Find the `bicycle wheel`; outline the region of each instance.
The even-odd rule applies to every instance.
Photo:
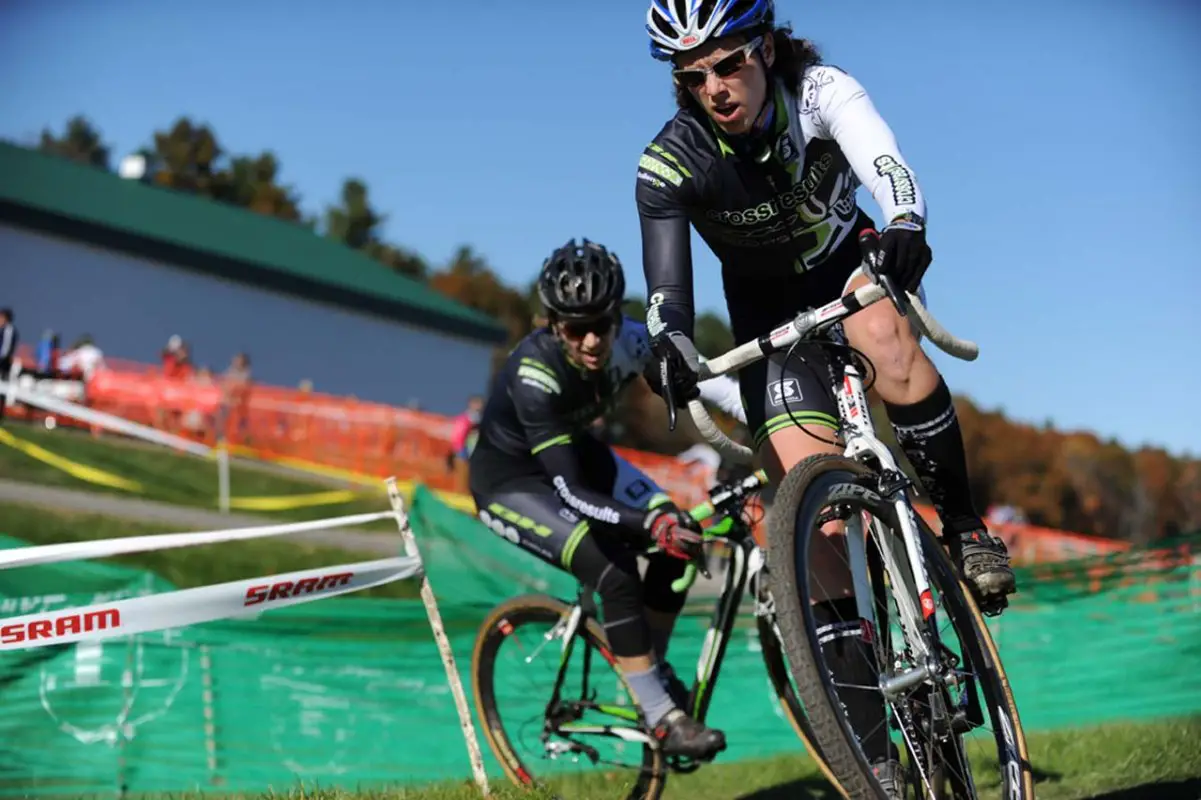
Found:
[[[780,483],[768,528],[768,563],[778,625],[799,695],[825,761],[850,800],[888,800],[845,715],[839,689],[826,668],[811,607],[810,539],[826,522],[866,514],[876,521],[872,530],[887,539],[881,542],[870,536],[872,597],[878,636],[872,637],[878,663],[884,666],[880,687],[883,697],[891,730],[900,734],[907,785],[917,796],[971,800],[990,795],[1012,800],[1033,800],[1033,781],[1016,706],[998,654],[977,607],[959,581],[955,569],[926,525],[918,526],[932,590],[937,590],[936,620],[948,622],[959,639],[958,653],[945,644],[937,653],[929,653],[939,664],[939,675],[883,694],[883,680],[907,672],[906,661],[917,661],[923,645],[912,619],[924,605],[912,586],[893,505],[876,491],[877,477],[867,466],[841,456],[819,455],[799,463]],[[995,794],[980,794],[981,788],[994,789],[992,780],[978,786],[965,748],[974,729],[983,726],[985,708],[992,725],[993,754],[974,760],[978,770],[996,759]],[[901,628],[899,646],[888,623],[894,609]]]
[[[782,642],[773,615],[757,617],[758,638],[768,676],[786,719],[802,743],[806,751],[813,759],[828,782],[845,798],[846,793],[826,762],[821,752],[814,732],[796,691],[785,659]]]
[[[633,695],[615,663],[601,626],[592,618],[581,624],[567,650],[563,638],[574,606],[547,595],[533,594],[516,597],[497,606],[482,623],[475,644],[472,662],[472,685],[478,714],[486,740],[509,780],[522,787],[544,786],[567,797],[594,796],[602,785],[627,800],[657,800],[664,789],[666,772],[662,753],[648,743],[641,715],[632,701]],[[581,762],[604,766],[585,775],[575,769]]]

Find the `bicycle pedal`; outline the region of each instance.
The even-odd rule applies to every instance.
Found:
[[[980,606],[982,614],[987,617],[997,617],[1001,615],[1008,606],[1008,602],[1005,598],[1001,598],[997,601],[991,602]]]
[[[694,772],[702,766],[702,762],[696,760],[685,756],[669,756],[667,760],[669,766],[672,771],[682,774],[688,774]]]

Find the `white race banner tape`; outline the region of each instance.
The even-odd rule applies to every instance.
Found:
[[[14,568],[67,561],[92,559],[119,555],[258,538],[362,524],[376,520],[394,518],[394,512],[373,512],[311,521],[213,531],[159,534],[90,541],[64,543],[0,550],[0,569]]]
[[[124,600],[4,619],[0,619],[0,651],[25,649],[83,641],[91,641],[181,627],[294,605],[344,594],[411,577],[420,571],[420,559],[404,556],[318,568],[175,591]]]

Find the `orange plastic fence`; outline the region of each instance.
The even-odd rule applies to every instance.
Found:
[[[106,357],[106,367],[87,381],[82,402],[93,408],[212,445],[223,435],[228,442],[273,459],[297,459],[368,475],[418,480],[435,489],[461,490],[462,473],[454,471],[451,458],[451,417],[309,391],[256,384],[242,397],[226,395],[218,383],[166,379],[158,366]],[[1128,549],[1128,544],[1021,524],[1001,523],[993,530],[1005,539],[1018,563],[1040,563]],[[700,467],[660,455],[618,447],[620,454],[645,472],[681,504],[694,505],[707,499],[705,478]],[[919,512],[937,530],[939,525],[932,508],[922,507]],[[9,410],[15,416],[37,416],[37,412],[19,407]],[[32,363],[31,353],[24,347],[19,354],[26,364]]]

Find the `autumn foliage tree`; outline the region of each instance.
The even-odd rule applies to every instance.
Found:
[[[532,306],[530,292],[523,292],[506,285],[480,256],[470,246],[461,246],[445,266],[430,276],[429,285],[441,293],[471,308],[484,312],[498,319],[508,331],[508,342],[494,355],[494,364],[499,363],[510,348],[533,329],[536,308]]]
[[[38,149],[44,152],[66,158],[80,163],[109,170],[110,148],[102,142],[100,133],[85,117],[78,115],[68,120],[61,137],[44,128],[40,136]]]
[[[1051,426],[1012,421],[999,411],[986,411],[962,396],[955,401],[964,433],[974,496],[981,510],[997,505],[1016,505],[1036,524],[1140,543],[1155,542],[1171,535],[1201,530],[1201,460],[1173,457],[1162,449],[1142,448],[1133,452],[1089,433],[1057,431]],[[164,188],[196,194],[305,227],[363,253],[465,305],[497,318],[508,331],[508,342],[497,350],[497,361],[534,326],[540,312],[532,281],[521,286],[506,285],[479,252],[464,244],[443,265],[433,268],[419,255],[381,235],[387,215],[373,203],[366,180],[356,176],[345,181],[335,204],[326,207],[320,216],[304,216],[296,189],[281,182],[281,167],[273,152],[230,155],[209,126],[183,115],[159,131],[138,152],[146,159],[147,179]],[[624,397],[616,413],[623,444],[674,453],[699,439],[686,414],[681,414],[677,432],[668,435],[665,407],[640,381]],[[46,128],[30,147],[100,169],[110,170],[111,148],[87,118],[75,115],[58,134]],[[733,338],[723,318],[711,312],[701,312],[696,319],[695,341],[702,354],[716,354],[733,346]],[[872,406],[879,435],[899,454],[881,406]],[[644,301],[631,297],[622,309],[635,319],[644,319]],[[715,414],[724,428],[736,430],[735,420]]]

